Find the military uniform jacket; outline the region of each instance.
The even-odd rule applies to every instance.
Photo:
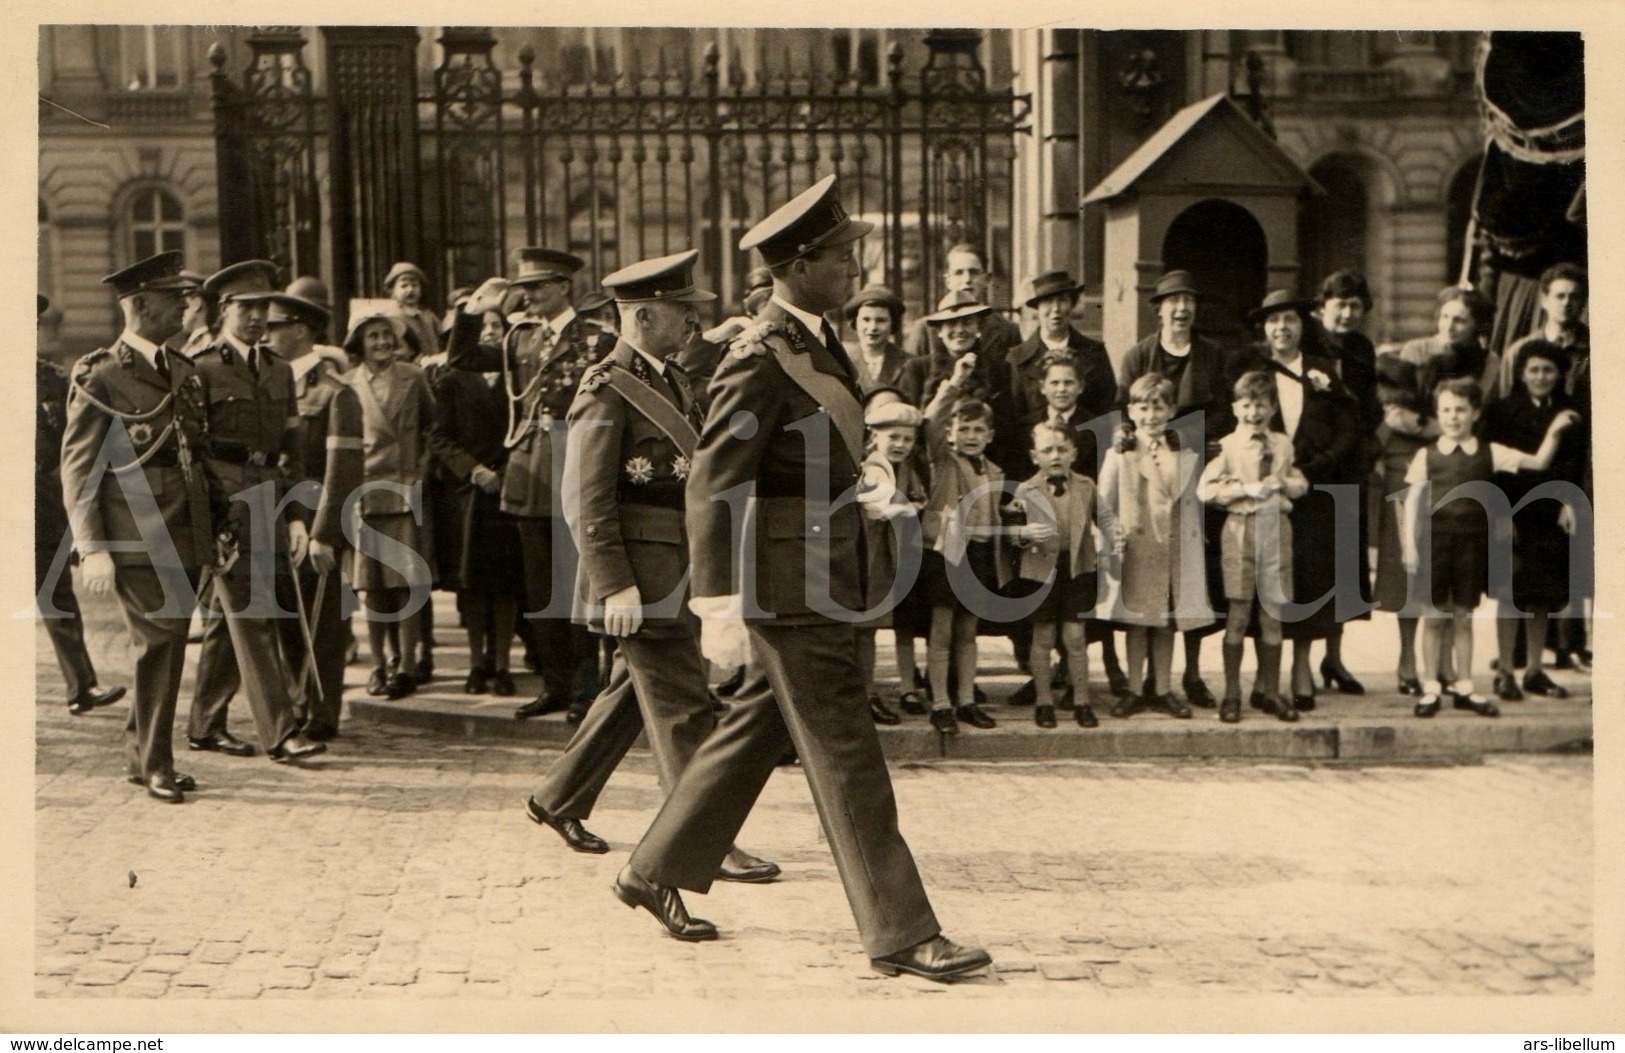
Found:
[[[511,404],[507,441],[511,452],[503,477],[501,510],[521,517],[544,517],[563,513],[554,503],[555,478],[552,423],[565,420],[582,374],[610,348],[613,339],[578,317],[567,323],[550,346],[542,346],[540,321],[529,319],[522,321],[509,333],[503,348],[477,344],[481,319],[458,308],[448,353],[469,355],[473,367],[484,372],[502,371]]]
[[[860,513],[854,500],[831,512],[831,505],[858,481],[861,462],[861,412],[855,376],[842,348],[827,349],[795,318],[771,300],[759,318],[761,324],[740,337],[718,368],[710,388],[711,404],[687,485],[687,518],[694,568],[692,593],[704,597],[741,593],[741,576],[731,552],[732,523],[729,502],[715,498],[740,484],[753,484],[757,509],[752,559],[755,604],[782,624],[823,622],[831,613],[831,602],[850,611],[863,610]],[[780,356],[803,356],[794,368],[805,369],[837,405],[822,405],[781,365]],[[857,419],[856,452],[841,429]],[[808,494],[809,476],[819,488]],[[755,615],[747,600],[746,616]]]
[[[667,364],[680,390],[676,403],[665,381],[633,347],[622,340],[604,361],[586,373],[568,415],[570,428],[562,492],[564,512],[581,555],[576,619],[602,633],[604,599],[634,584],[646,609],[639,635],[649,637],[692,636],[697,626],[686,604],[686,580],[689,568],[688,537],[684,521],[685,488],[700,425],[695,397],[686,378],[673,362]],[[616,387],[636,384],[638,394],[677,411],[666,423],[680,424],[678,442]]]
[[[286,361],[266,346],[259,346],[257,376],[237,349],[222,339],[201,350],[193,360],[208,389],[210,431],[205,457],[219,528],[233,531],[239,552],[246,555],[254,545],[254,532],[248,521],[248,506],[232,496],[264,483],[273,482],[276,502],[281,502],[291,487],[306,478],[303,462],[303,427],[297,404],[292,370]],[[283,522],[294,519],[310,524],[311,509],[294,500],[278,518],[279,525],[274,533],[276,552],[286,551],[288,540]]]
[[[75,527],[77,550],[82,554],[104,551],[119,543],[140,543],[166,532],[183,567],[196,570],[212,557],[212,529],[208,529],[208,495],[199,461],[208,430],[208,395],[206,383],[190,360],[165,350],[170,376],[167,380],[136,350],[121,341],[83,357],[74,368],[61,447],[61,477],[64,507]],[[162,562],[165,552],[146,543],[133,551],[110,550],[118,565],[151,565]],[[124,495],[143,482],[156,504],[156,518]],[[98,457],[110,464],[92,494],[83,493]],[[128,438],[128,445],[116,442],[103,452],[116,420]],[[187,457],[198,458],[191,473],[182,465]]]

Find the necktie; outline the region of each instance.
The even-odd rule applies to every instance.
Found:
[[[667,365],[662,370],[662,376],[671,399],[674,405],[681,409],[683,405],[683,400],[681,390],[673,374],[671,366]]]
[[[164,349],[161,347],[157,349],[154,358],[154,365],[157,371],[166,382],[170,381],[171,375]]]
[[[984,474],[984,462],[983,457],[979,455],[973,456],[967,455],[967,460],[971,465],[974,472],[978,475]]]
[[[1255,434],[1252,440],[1260,444],[1260,454],[1258,471],[1260,479],[1268,477],[1273,469],[1273,455],[1270,449],[1265,436]]]
[[[1064,479],[1057,477],[1049,480],[1050,489],[1054,497],[1059,497],[1065,496],[1066,490],[1066,483]]]
[[[260,352],[258,347],[250,347],[245,357],[246,362],[251,373],[257,378],[259,374],[259,356]]]

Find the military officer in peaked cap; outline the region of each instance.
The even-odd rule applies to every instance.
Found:
[[[292,681],[277,636],[286,618],[295,632],[302,617],[290,570],[305,558],[310,507],[295,497],[279,510],[291,487],[304,481],[300,424],[291,367],[264,341],[269,302],[279,295],[275,264],[254,259],[229,266],[206,279],[203,289],[221,305],[219,336],[193,359],[209,390],[210,432],[205,454],[217,517],[216,561],[211,570],[211,601],[225,616],[206,622],[188,734],[190,748],[248,756],[253,749],[226,730],[226,706],[240,681],[247,695],[261,745],[274,761],[290,762],[325,751],[325,746],[299,735],[301,717],[289,687]]]
[[[207,426],[208,390],[191,361],[162,347],[180,329],[188,280],[181,275],[182,255],[172,251],[149,257],[103,279],[115,291],[125,320],[124,330],[111,346],[85,355],[73,370],[62,443],[63,500],[82,559],[83,584],[91,595],[117,593],[136,652],[134,698],[126,728],[130,779],[158,800],[179,804],[196,781],[173,768],[172,727],[198,573],[209,554],[212,534],[208,494],[199,460]]]
[[[612,772],[645,727],[662,787],[668,792],[715,722],[698,641],[698,620],[687,607],[688,541],[684,527],[684,490],[701,423],[689,380],[674,360],[696,318],[695,304],[714,301],[714,294],[695,287],[692,272],[697,250],[636,263],[602,279],[620,309],[622,332],[616,347],[584,376],[568,416],[570,432],[560,497],[580,555],[577,613],[595,632],[619,639],[619,653],[610,679],[567,748],[526,804],[530,818],[555,830],[576,851],[602,853],[609,846],[582,826]],[[779,868],[734,848],[718,876],[726,880],[761,882],[777,877]]]
[[[850,492],[859,479],[863,445],[859,390],[852,364],[824,315],[844,306],[858,272],[851,246],[873,226],[846,216],[832,175],[797,196],[747,233],[739,248],[758,250],[774,275],[774,291],[755,328],[740,335],[712,381],[712,400],[687,483],[687,525],[693,560],[692,606],[704,620],[702,642],[706,655],[725,667],[742,661],[746,633],[758,672],[739,691],[717,728],[700,747],[613,887],[622,902],[650,910],[672,936],[689,941],[716,938],[715,926],[687,914],[679,889],[705,892],[775,764],[792,742],[799,755],[866,950],[878,972],[948,980],[989,964],[987,952],[943,938],[911,854],[898,829],[895,799],[857,662],[854,620],[862,612],[860,514]],[[731,514],[739,488],[754,492],[757,521],[747,567],[734,567]],[[755,596],[739,594],[754,570]]]
[[[520,720],[570,708],[578,718],[597,691],[597,648],[585,627],[571,624],[569,609],[574,587],[575,554],[556,494],[555,467],[563,462],[564,423],[582,375],[614,345],[614,338],[577,318],[571,302],[572,279],[585,263],[574,255],[542,247],[525,247],[516,252],[517,274],[511,279],[491,278],[456,310],[452,338],[460,348],[476,346],[483,313],[501,310],[504,297],[515,288],[524,296],[527,314],[510,329],[502,348],[484,347],[474,359],[487,371],[501,370],[510,405],[509,427],[505,442],[511,452],[502,477],[501,509],[518,518],[524,571],[527,616],[543,661],[544,688],[535,699],[514,713]]]
[[[84,624],[73,586],[70,564],[72,535],[63,504],[61,478],[61,449],[69,387],[68,377],[61,367],[42,356],[36,356],[35,533],[35,578],[36,600],[65,683],[69,713],[78,716],[121,700],[127,692],[122,685],[98,691],[96,671],[84,640]],[[49,309],[49,299],[37,294],[37,319]]]

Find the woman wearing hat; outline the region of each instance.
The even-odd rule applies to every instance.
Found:
[[[1117,389],[1124,397],[1135,381],[1153,372],[1169,379],[1175,388],[1174,420],[1201,413],[1207,461],[1217,455],[1219,440],[1233,428],[1231,385],[1226,375],[1224,350],[1219,343],[1195,330],[1201,294],[1188,270],[1172,270],[1160,277],[1149,299],[1158,317],[1158,328],[1128,350],[1118,368]],[[1206,708],[1217,706],[1217,700],[1201,676],[1201,639],[1223,626],[1222,619],[1213,626],[1183,633],[1185,658],[1182,688],[1189,703]],[[1219,544],[1226,516],[1222,509],[1210,507],[1203,512],[1210,603],[1221,612],[1225,604]]]
[[[1070,322],[1082,289],[1065,269],[1043,273],[1032,280],[1031,293],[1024,305],[1037,314],[1039,325],[1032,335],[1010,350],[1007,357],[1014,410],[1023,430],[1045,417],[1046,405],[1042,394],[1045,362],[1058,355],[1074,359],[1081,388],[1078,404],[1085,421],[1110,410],[1118,401],[1118,386],[1105,345],[1080,333]],[[1085,474],[1093,476],[1096,468],[1090,465]]]
[[[906,392],[918,391],[919,405],[927,405],[942,385],[953,375],[958,360],[977,351],[983,325],[991,316],[993,308],[980,302],[970,293],[950,294],[948,305],[923,319],[936,336],[939,347],[928,355],[910,359],[903,380],[898,386]],[[1008,372],[1001,356],[991,356],[977,353],[969,376],[957,397],[985,402],[992,408],[994,421],[1012,421],[1012,405]]]
[[[1325,638],[1339,623],[1336,571],[1340,541],[1352,546],[1358,539],[1358,521],[1339,524],[1335,498],[1321,487],[1359,482],[1349,476],[1355,453],[1362,445],[1358,409],[1329,359],[1303,354],[1303,341],[1313,303],[1275,289],[1249,317],[1261,331],[1264,343],[1238,354],[1230,369],[1234,376],[1257,368],[1271,373],[1276,382],[1278,410],[1273,425],[1292,439],[1294,462],[1310,484],[1310,491],[1295,502],[1291,512],[1293,578],[1291,594],[1296,605],[1319,605],[1312,612],[1284,620],[1283,635],[1294,642],[1291,680],[1292,706],[1303,712],[1315,707],[1314,679],[1310,663],[1311,641]],[[1360,583],[1351,581],[1357,599]]]
[[[358,538],[353,577],[355,590],[366,593],[369,639],[375,667],[367,686],[370,694],[401,698],[416,690],[421,623],[412,602],[421,604],[433,582],[427,541],[420,519],[429,430],[434,420],[434,402],[421,368],[398,358],[404,341],[404,325],[396,314],[377,312],[355,319],[344,344],[348,353],[361,359],[361,365],[344,378],[356,393],[362,409],[365,484],[389,483],[387,487],[371,486],[359,503],[363,528]],[[388,648],[392,637],[395,643],[393,672]],[[386,621],[372,616],[407,615]],[[418,509],[415,515],[410,495],[416,495]]]
[[[431,385],[434,396],[434,427],[430,434],[435,474],[440,484],[435,553],[440,588],[454,591],[469,641],[470,669],[464,687],[469,694],[515,695],[509,656],[515,632],[522,586],[522,559],[517,522],[500,508],[501,477],[509,455],[503,443],[506,419],[506,398],[497,375],[484,373],[475,349],[449,341],[444,363],[436,372]],[[483,315],[480,343],[500,347],[508,327],[501,310],[491,310]]]
[[[918,392],[909,392],[903,388],[904,376],[909,359],[896,343],[896,335],[901,332],[905,307],[901,299],[886,286],[872,285],[864,288],[845,305],[844,313],[847,321],[857,335],[856,353],[850,356],[858,375],[858,381],[865,394],[883,386],[897,386],[909,401],[918,405]]]

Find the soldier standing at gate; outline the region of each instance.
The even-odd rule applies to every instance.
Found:
[[[276,294],[276,266],[257,259],[231,265],[211,276],[203,287],[221,306],[219,338],[195,355],[195,363],[208,388],[210,431],[205,457],[217,517],[216,564],[211,570],[211,600],[226,616],[206,624],[189,731],[189,747],[247,756],[253,749],[227,732],[225,709],[240,679],[249,700],[261,745],[275,762],[293,761],[324,752],[326,746],[300,736],[300,710],[290,692],[291,677],[278,638],[280,619],[304,619],[291,571],[305,557],[310,509],[287,491],[304,480],[300,426],[291,366],[263,342],[269,301]]]
[[[480,347],[480,369],[502,372],[509,404],[507,444],[511,451],[502,477],[502,510],[519,518],[527,617],[532,618],[545,686],[534,700],[516,709],[515,718],[524,719],[570,708],[577,720],[597,692],[597,648],[585,627],[572,624],[568,607],[574,587],[575,554],[556,494],[555,465],[563,462],[564,421],[583,373],[613,346],[614,339],[577,319],[570,297],[573,275],[585,264],[579,257],[546,248],[528,247],[517,250],[517,275],[511,280],[491,278],[457,309],[452,338],[460,349],[477,345],[483,313],[500,309],[510,287],[523,291],[527,313],[508,333],[501,347]]]
[[[698,620],[687,607],[688,540],[684,528],[685,486],[701,420],[689,379],[674,362],[697,315],[694,304],[712,301],[715,294],[695,288],[692,272],[697,250],[633,264],[603,279],[619,307],[623,335],[608,357],[585,374],[569,414],[570,434],[560,495],[565,515],[581,553],[578,612],[596,633],[620,640],[611,678],[565,751],[526,805],[530,819],[555,830],[576,852],[603,853],[609,845],[581,825],[616,767],[641,732],[647,731],[662,788],[669,791],[715,721],[698,643]],[[777,877],[780,868],[734,848],[717,876],[725,881],[764,882]]]
[[[102,279],[116,292],[126,324],[115,344],[82,357],[73,372],[62,445],[63,499],[82,559],[83,586],[90,596],[117,593],[136,654],[134,700],[126,727],[130,779],[158,800],[179,804],[196,781],[173,768],[172,727],[196,585],[213,536],[208,493],[198,458],[208,428],[208,390],[191,361],[161,346],[180,330],[188,279],[181,275],[182,254],[172,251],[151,257]]]

